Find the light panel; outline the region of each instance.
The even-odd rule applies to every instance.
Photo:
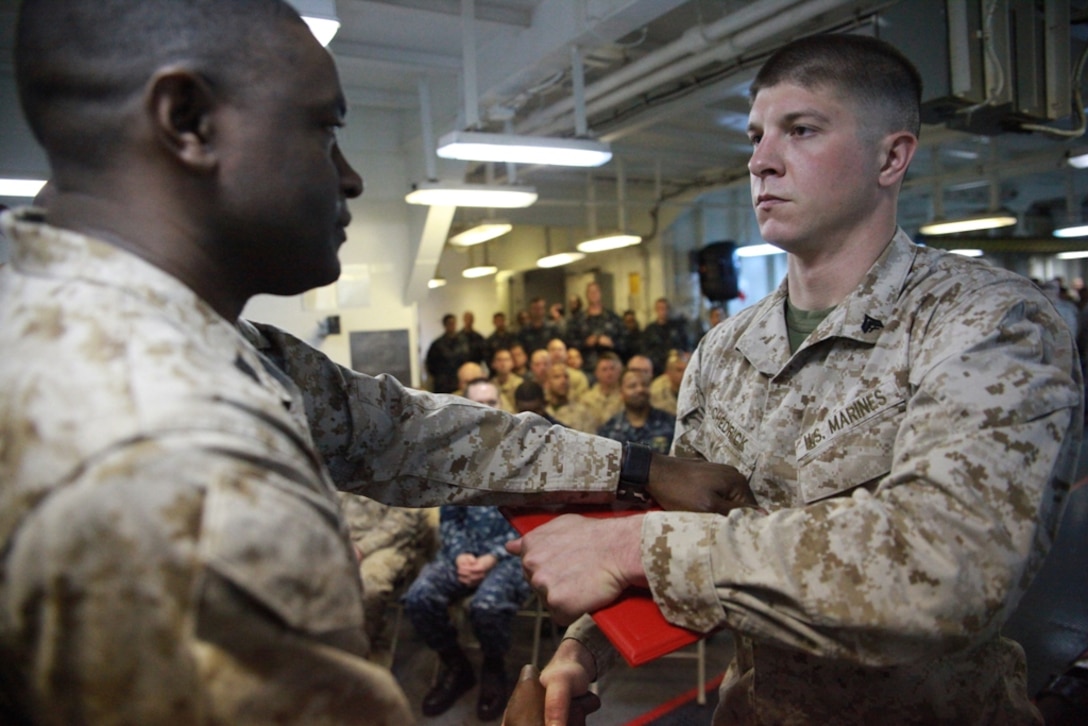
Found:
[[[439,141],[436,154],[441,158],[490,162],[587,167],[601,166],[611,159],[612,153],[607,143],[586,139],[571,139],[527,136],[465,131],[455,131],[443,136]]]
[[[478,278],[496,274],[498,270],[497,266],[491,265],[481,265],[468,268],[462,271],[462,276],[466,278]]]
[[[47,180],[22,179],[0,178],[0,196],[7,197],[22,197],[31,198],[35,197],[45,184]]]
[[[642,241],[640,236],[628,234],[612,234],[583,241],[575,246],[580,252],[593,253],[622,248],[639,244]]]
[[[1076,225],[1071,225],[1053,230],[1053,236],[1061,238],[1070,238],[1088,236],[1088,224],[1080,224]]]
[[[512,223],[497,220],[483,221],[460,233],[449,238],[449,242],[456,246],[467,247],[482,243],[501,236],[512,230]]]
[[[563,252],[554,254],[547,255],[538,259],[536,263],[537,267],[544,268],[552,268],[561,266],[575,262],[584,259],[586,255],[580,252]]]
[[[534,188],[519,186],[488,185],[445,182],[427,182],[416,185],[415,189],[404,197],[407,203],[420,205],[498,208],[521,208],[530,206],[537,200],[538,196]]]
[[[921,234],[931,236],[986,230],[1011,226],[1017,223],[1016,216],[1008,212],[990,212],[958,219],[948,220],[937,220],[921,226],[919,230]]]

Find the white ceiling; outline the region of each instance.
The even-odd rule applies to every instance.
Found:
[[[690,199],[699,193],[745,179],[748,143],[744,132],[747,82],[765,54],[792,37],[823,30],[857,28],[860,33],[894,25],[926,43],[941,44],[938,22],[930,21],[934,0],[556,0],[475,0],[470,36],[464,32],[462,0],[336,0],[342,25],[331,46],[350,105],[401,114],[406,149],[418,147],[422,124],[420,80],[428,80],[434,137],[465,125],[463,58],[466,36],[474,51],[478,116],[485,127],[500,131],[506,121],[519,133],[562,136],[574,134],[571,48],[580,47],[585,67],[586,117],[590,133],[613,144],[614,161],[591,172],[550,167],[517,167],[518,183],[536,185],[542,199],[534,207],[506,215],[517,224],[584,227],[590,174],[597,197],[613,200],[621,167],[628,199],[644,212],[659,202]],[[1088,193],[1088,181],[1067,171],[1063,159],[1068,148],[1088,144],[1084,139],[1053,139],[1039,133],[980,135],[928,125],[904,194],[901,222],[911,231],[933,214],[933,191],[941,180],[946,214],[986,207],[996,180],[998,201],[1018,212],[1043,209],[1063,213],[1070,188],[1078,199]],[[1071,0],[1070,64],[1085,46],[1088,0]],[[10,62],[10,33],[16,1],[0,0],[0,71]],[[501,180],[508,169],[470,166],[468,176],[480,181],[488,173]],[[6,148],[0,174],[27,172]],[[0,129],[13,111],[11,99],[0,96]],[[1046,220],[1021,223],[1016,234],[1034,233]],[[1070,128],[1069,117],[1051,125]]]

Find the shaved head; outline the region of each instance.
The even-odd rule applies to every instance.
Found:
[[[109,161],[127,129],[119,120],[133,103],[137,103],[149,78],[158,69],[176,63],[196,68],[221,94],[239,93],[252,86],[276,64],[291,64],[289,49],[276,40],[284,22],[303,23],[296,12],[281,0],[24,0],[19,17],[15,55],[16,78],[22,107],[28,124],[52,160],[77,160],[87,167],[100,168]]]

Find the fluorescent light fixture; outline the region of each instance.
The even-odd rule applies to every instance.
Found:
[[[335,4],[335,0],[288,0],[306,23],[315,37],[323,47],[328,45],[337,32],[340,26]]]
[[[736,248],[735,253],[738,257],[755,257],[766,256],[786,253],[783,249],[770,244],[760,244],[741,246]]]
[[[961,248],[959,249],[954,249],[948,250],[949,253],[969,257],[980,257],[984,254],[983,250],[975,248]]]
[[[512,230],[512,226],[509,222],[497,220],[486,220],[449,238],[449,242],[456,246],[467,247],[482,243],[501,236]]]
[[[1083,169],[1088,168],[1088,151],[1079,150],[1077,151],[1070,151],[1067,155],[1067,163],[1071,166],[1078,169]]]
[[[1088,224],[1082,224],[1072,225],[1053,230],[1053,236],[1061,238],[1070,238],[1088,236]]]
[[[1000,211],[998,212],[990,212],[952,220],[937,220],[921,226],[919,230],[921,234],[931,236],[985,230],[1013,226],[1018,222],[1015,215],[1009,212]]]
[[[478,278],[496,274],[498,270],[497,266],[486,264],[467,268],[462,272],[462,276],[466,278]]]
[[[537,267],[544,268],[550,268],[562,266],[568,264],[584,259],[586,255],[580,252],[561,252],[559,253],[547,255],[538,259],[536,263]]]
[[[1057,254],[1057,258],[1063,260],[1071,260],[1088,258],[1088,250],[1081,250],[1079,251],[1071,251],[1059,253]]]
[[[440,277],[435,277],[428,281],[428,289],[434,289],[442,287],[447,284],[447,279]]]
[[[23,179],[0,178],[0,197],[24,197],[31,198],[35,197],[45,184],[47,180]]]
[[[601,166],[609,161],[612,156],[609,144],[589,139],[538,137],[480,132],[454,131],[443,136],[439,141],[436,154],[442,158],[491,162],[587,167]]]
[[[534,188],[521,186],[488,185],[448,182],[426,182],[415,185],[414,190],[405,197],[407,203],[420,205],[498,208],[517,208],[528,207],[536,201],[538,196]]]
[[[622,248],[639,244],[642,241],[640,236],[628,234],[613,234],[583,241],[575,246],[580,252],[593,253]]]

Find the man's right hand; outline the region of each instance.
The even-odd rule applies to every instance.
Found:
[[[586,715],[598,710],[601,704],[598,696],[588,690],[593,678],[594,663],[591,654],[576,640],[566,639],[561,642],[559,648],[541,675],[531,665],[523,668],[519,682],[510,699],[502,722],[505,726],[586,726]]]
[[[655,453],[651,461],[647,491],[662,508],[669,510],[700,512],[711,512],[723,514],[740,507],[758,508],[758,504],[748,485],[747,478],[732,466],[712,463],[701,459],[673,457]]]

